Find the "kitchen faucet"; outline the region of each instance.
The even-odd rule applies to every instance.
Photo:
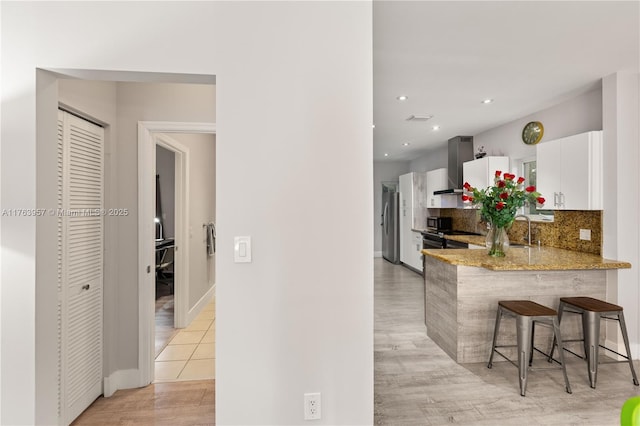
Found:
[[[529,217],[525,215],[519,214],[521,215],[517,215],[513,218],[515,219],[519,217],[522,217],[526,219],[528,223],[528,232],[527,237],[528,245],[531,246],[531,222]]]

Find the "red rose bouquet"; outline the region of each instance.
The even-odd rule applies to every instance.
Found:
[[[484,220],[498,227],[507,227],[512,224],[517,213],[517,209],[525,205],[525,203],[536,203],[540,205],[544,204],[545,200],[534,186],[524,186],[525,179],[521,176],[516,180],[516,175],[499,171],[495,171],[494,185],[482,190],[471,187],[469,183],[465,182],[464,186],[465,192],[462,196],[462,201],[473,204],[481,207],[481,215]]]
[[[464,185],[465,192],[462,196],[462,201],[480,206],[482,219],[490,224],[491,228],[487,238],[487,244],[489,251],[489,255],[498,257],[505,256],[505,252],[508,245],[508,239],[506,235],[507,228],[511,226],[517,213],[517,209],[528,203],[544,204],[545,200],[534,186],[525,186],[523,176],[516,179],[516,175],[499,171],[495,171],[494,185],[482,190],[472,187],[467,181]]]

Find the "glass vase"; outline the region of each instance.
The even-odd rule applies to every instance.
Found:
[[[509,248],[509,240],[507,232],[507,228],[503,227],[499,227],[491,224],[486,238],[486,245],[488,252],[489,256],[500,257],[504,257]]]

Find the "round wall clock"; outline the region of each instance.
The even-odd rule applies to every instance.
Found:
[[[542,139],[544,132],[544,128],[541,122],[537,121],[533,121],[526,124],[522,132],[522,139],[525,144],[529,145],[533,145],[538,143]]]

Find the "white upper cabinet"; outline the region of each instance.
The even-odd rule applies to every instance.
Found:
[[[448,188],[448,173],[447,168],[440,168],[427,172],[426,177],[426,189],[427,203],[426,207],[431,208],[455,208],[457,205],[457,201],[460,195],[433,195],[434,191],[444,190]]]
[[[509,157],[503,156],[489,156],[463,163],[463,175],[464,181],[469,183],[473,187],[477,188],[481,190],[486,188],[494,183],[495,172],[498,170],[502,172],[509,172]]]
[[[602,197],[603,178],[602,131],[593,131],[541,143],[536,147],[537,153],[537,189],[546,200],[544,208],[558,210],[602,210],[603,206]]]

